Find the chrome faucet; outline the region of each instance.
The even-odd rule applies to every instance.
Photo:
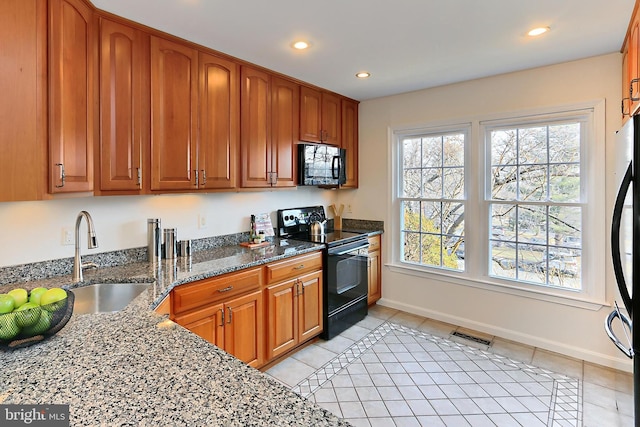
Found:
[[[88,232],[88,248],[91,249],[98,247],[97,240],[93,223],[91,216],[87,211],[81,211],[77,217],[75,227],[75,252],[73,270],[73,282],[79,282],[83,280],[83,268],[92,267],[97,267],[97,265],[93,263],[88,263],[82,264],[81,260],[80,249],[79,228],[83,217],[86,219]]]

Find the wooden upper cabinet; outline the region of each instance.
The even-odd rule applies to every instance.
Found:
[[[131,192],[140,192],[143,184],[143,148],[149,144],[149,126],[148,121],[149,101],[144,84],[148,85],[148,36],[138,29],[103,18],[100,22],[100,112],[99,175],[99,189],[103,191],[117,190]]]
[[[236,184],[237,155],[239,140],[239,88],[238,63],[200,52],[199,57],[200,101],[200,115],[198,149],[199,187],[213,189],[234,188]]]
[[[292,187],[296,185],[297,158],[296,145],[299,133],[299,101],[300,86],[292,81],[273,76],[271,83],[272,118],[271,172],[275,172],[275,181],[272,185],[278,187]]]
[[[49,0],[49,165],[50,181],[49,192],[54,193],[89,191],[93,190],[93,145],[97,139],[97,118],[94,104],[97,95],[96,73],[97,52],[94,16],[92,8],[82,0]]]
[[[197,150],[196,146],[198,94],[198,51],[187,46],[151,35],[150,47],[151,74],[151,190],[181,190],[196,189],[198,185],[196,178]]]
[[[346,182],[342,186],[348,188],[358,188],[358,102],[350,100],[343,99],[341,108],[342,116],[342,146],[346,151]]]
[[[300,130],[299,137],[301,141],[320,143],[325,143],[338,146],[341,146],[341,98],[333,94],[305,86],[301,86],[300,93]]]
[[[46,107],[46,69],[47,3],[39,0],[1,0],[0,5],[0,42],[2,59],[0,63],[0,117],[2,121],[0,128],[0,202],[38,200],[42,199],[48,190]]]
[[[306,86],[301,86],[300,91],[300,140],[308,142],[314,142],[318,143],[322,142],[322,134],[321,136],[322,126],[321,118],[322,112],[322,95],[320,91]]]
[[[329,144],[339,146],[341,145],[341,98],[335,95],[323,91],[322,96],[322,128],[324,133],[323,142]]]

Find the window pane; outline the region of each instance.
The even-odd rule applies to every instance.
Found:
[[[517,134],[515,130],[498,130],[490,132],[491,156],[491,165],[515,165],[517,162]]]
[[[442,138],[439,136],[435,137],[426,137],[422,138],[422,167],[435,167],[440,168],[442,165]]]
[[[448,135],[444,136],[443,146],[444,152],[444,158],[443,165],[446,167],[464,167],[464,134],[455,134],[453,135]]]
[[[403,250],[402,257],[403,261],[416,263],[420,263],[420,234],[418,233],[403,232]]]
[[[434,233],[441,233],[441,202],[422,202],[422,214],[423,212],[422,220],[421,231],[425,232]]]
[[[464,238],[460,236],[446,236],[444,240],[444,253],[450,256],[450,259],[455,262],[456,267],[449,267],[452,268],[456,268],[460,270],[464,270],[465,248],[464,242]]]
[[[557,202],[580,202],[580,168],[579,164],[558,164],[550,166],[550,200]]]
[[[464,233],[464,205],[461,203],[442,203],[442,233],[445,234],[457,236],[462,236]]]
[[[412,139],[407,139],[403,140],[403,168],[417,168],[421,167],[420,161],[421,149],[421,138],[414,138]]]
[[[520,205],[518,208],[518,242],[529,243],[540,245],[547,245],[547,232],[546,227],[547,221],[546,206],[534,205]]]
[[[444,170],[444,192],[443,197],[446,199],[464,199],[464,168],[448,168]]]
[[[548,162],[547,155],[547,129],[545,125],[544,127],[536,127],[519,129],[518,138],[519,164],[545,164]]]
[[[579,248],[581,244],[580,235],[581,235],[582,207],[553,206],[549,206],[549,222],[550,232],[554,237],[553,243],[560,246],[568,237],[574,244],[570,246],[574,248]]]
[[[416,198],[420,197],[421,193],[421,175],[422,177],[421,169],[405,169],[403,175],[403,192],[402,190],[403,197],[412,198]]]
[[[581,289],[581,279],[580,275],[581,269],[581,251],[576,251],[568,252],[559,248],[553,248],[549,252],[548,261],[549,283],[556,286],[564,287],[574,289]]]
[[[519,195],[518,199],[525,201],[542,201],[547,199],[547,167],[540,165],[519,166]]]
[[[545,274],[541,274],[540,264],[544,257],[544,249],[539,246],[532,246],[528,244],[517,244],[517,250],[518,260],[517,264],[518,272],[518,279],[533,283],[544,284],[546,283],[546,279]]]
[[[517,168],[509,166],[492,167],[491,188],[491,198],[497,200],[515,200],[517,193]]]
[[[428,169],[423,169],[423,198],[442,198],[442,168],[430,168]]]
[[[408,231],[420,231],[420,202],[412,201],[403,201],[402,204],[403,218],[403,222],[402,229]]]
[[[573,123],[571,124],[565,124],[549,126],[549,147],[550,163],[561,162],[565,163],[570,162],[580,162],[580,133],[581,127],[579,123]]]
[[[510,242],[515,243],[516,239],[517,224],[516,215],[516,209],[515,205],[501,205],[493,204],[490,212],[491,220],[491,239],[502,241],[503,243]]]
[[[489,271],[490,275],[499,277],[515,279],[516,277],[516,271],[515,269],[516,263],[515,254],[516,256],[515,245],[512,247],[505,245],[502,242],[490,241],[490,269]]]
[[[437,235],[429,234],[422,234],[422,263],[427,265],[436,266],[442,266],[441,259],[441,237]]]

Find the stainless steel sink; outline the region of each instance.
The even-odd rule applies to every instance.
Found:
[[[142,292],[151,285],[147,283],[100,283],[71,289],[75,296],[73,312],[77,314],[82,314],[104,312],[116,312],[121,310],[125,307]]]

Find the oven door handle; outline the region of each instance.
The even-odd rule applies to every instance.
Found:
[[[329,255],[344,255],[351,252],[363,249],[367,249],[369,245],[368,243],[354,247],[350,247],[346,249],[343,250],[339,250],[339,247],[335,248],[331,252],[330,250]]]

